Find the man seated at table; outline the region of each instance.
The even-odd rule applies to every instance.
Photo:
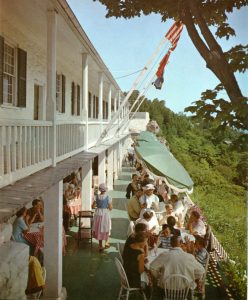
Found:
[[[157,210],[159,206],[159,198],[153,193],[155,189],[154,185],[152,184],[147,184],[147,185],[143,187],[144,193],[144,195],[140,197],[140,203],[142,208],[151,208],[155,210]]]
[[[181,222],[180,224],[179,219],[175,212],[174,212],[172,204],[167,204],[166,203],[165,208],[166,211],[162,213],[159,219],[159,223],[160,225],[167,224],[167,219],[169,216],[173,216],[176,220],[176,223],[177,227],[181,227]]]
[[[27,210],[26,219],[26,223],[29,225],[33,223],[45,222],[44,221],[43,206],[42,200],[38,199],[36,199],[32,201],[32,207]]]
[[[150,270],[154,278],[158,279],[158,284],[160,288],[164,289],[164,282],[169,275],[174,274],[178,274],[186,276],[190,282],[192,290],[196,287],[195,280],[197,279],[201,279],[205,271],[202,265],[197,261],[193,255],[185,252],[181,248],[181,244],[182,242],[181,237],[175,236],[171,236],[171,245],[172,249],[170,251],[161,253],[155,260],[151,262],[150,266]]]
[[[127,204],[127,210],[130,220],[134,221],[138,219],[140,215],[141,207],[139,200],[139,199],[143,194],[143,190],[138,190],[134,193],[136,194],[130,199],[129,200]]]
[[[160,245],[159,246],[160,248],[169,249],[171,248],[171,232],[168,225],[167,224],[163,224],[162,226],[162,230],[159,234]]]

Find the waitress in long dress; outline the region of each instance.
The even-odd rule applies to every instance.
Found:
[[[107,189],[106,185],[102,182],[99,186],[100,195],[96,195],[96,198],[93,204],[93,205],[96,209],[94,214],[93,223],[93,237],[99,241],[99,251],[102,252],[104,248],[103,249],[103,245],[102,241],[105,240],[105,249],[110,247],[109,242],[109,237],[111,230],[111,220],[109,211],[112,210],[112,200],[110,196],[106,194]]]

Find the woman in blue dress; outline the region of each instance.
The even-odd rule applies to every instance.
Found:
[[[105,248],[109,248],[110,247],[109,242],[109,237],[111,229],[111,220],[110,216],[109,211],[112,210],[112,201],[111,197],[106,194],[107,189],[106,185],[103,183],[99,185],[99,187],[100,195],[96,195],[96,198],[93,204],[93,205],[96,209],[94,214],[93,223],[93,237],[97,239],[99,242],[99,251],[102,252],[103,248],[102,241],[105,240]]]
[[[27,240],[26,241],[22,234],[26,232],[30,229],[29,228],[25,222],[26,212],[27,214],[27,209],[26,207],[22,207],[16,214],[16,218],[13,224],[13,232],[12,234],[15,241],[18,242],[24,243],[28,245],[30,245]]]

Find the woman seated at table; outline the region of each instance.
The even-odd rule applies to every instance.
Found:
[[[204,223],[201,219],[199,212],[194,210],[195,211],[192,211],[186,228],[189,230],[192,235],[198,235],[204,237],[206,233],[206,228]]]
[[[33,223],[35,223],[44,222],[43,205],[42,200],[40,199],[36,199],[32,201],[32,207],[27,210],[26,217],[26,223],[29,225]]]
[[[22,207],[16,214],[16,218],[13,224],[13,231],[12,235],[14,240],[17,242],[24,243],[30,246],[30,245],[27,240],[23,237],[23,234],[29,231],[29,228],[25,222],[25,218],[27,213],[27,209],[26,207]]]
[[[159,246],[160,248],[169,249],[171,248],[171,232],[169,228],[168,224],[163,224],[162,226],[162,230],[159,235],[160,244]]]
[[[181,236],[181,234],[180,230],[175,228],[176,223],[176,219],[172,216],[169,216],[167,219],[167,223],[170,230],[171,234],[177,236]]]
[[[181,221],[180,223],[179,218],[174,211],[173,208],[172,204],[166,204],[165,207],[166,211],[162,213],[159,219],[159,223],[160,225],[167,224],[167,219],[169,216],[173,216],[175,218],[177,227],[181,227]]]
[[[144,248],[147,243],[148,237],[147,238],[147,233],[142,232],[138,232],[135,236],[131,244],[127,247],[123,253],[123,262],[124,260],[123,266],[125,270],[130,286],[131,287],[141,288],[141,273],[143,273],[145,269],[145,259]]]

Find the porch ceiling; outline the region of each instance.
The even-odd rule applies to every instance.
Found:
[[[58,163],[56,167],[49,167],[33,174],[25,178],[18,181],[12,185],[8,185],[0,190],[0,223],[5,222],[12,216],[22,207],[29,203],[34,199],[40,196],[48,189],[67,176],[90,160],[94,158],[98,154],[89,152],[82,152],[59,163]]]

